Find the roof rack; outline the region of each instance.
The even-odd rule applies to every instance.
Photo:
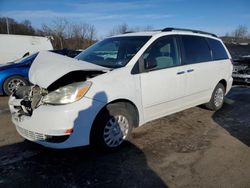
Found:
[[[162,32],[175,31],[186,31],[196,33],[210,35],[216,37],[218,36],[212,33],[202,31],[198,30],[187,29],[177,28],[168,27],[166,28],[165,28],[161,30]]]

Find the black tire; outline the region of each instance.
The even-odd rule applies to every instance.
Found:
[[[206,105],[205,103],[206,108],[210,110],[215,111],[219,110],[223,105],[225,96],[225,88],[223,84],[219,83],[218,83],[213,92],[210,100]],[[222,102],[216,103],[216,95],[220,90],[220,92],[223,91],[223,97]]]
[[[4,94],[9,95],[13,94],[12,93],[11,89],[10,88],[11,82],[16,82],[16,84],[19,80],[20,82],[20,84],[24,86],[24,85],[28,85],[28,81],[24,78],[20,76],[14,76],[10,77],[4,81],[3,88]]]
[[[104,151],[112,151],[122,146],[126,140],[129,140],[131,136],[132,129],[136,126],[137,120],[134,113],[134,107],[131,105],[127,103],[117,102],[119,103],[115,103],[109,104],[103,109],[101,111],[97,116],[93,124],[90,135],[90,144],[95,148]],[[109,122],[117,116],[123,116],[127,119],[128,125],[128,131],[126,137],[127,138],[122,139],[122,143],[116,146],[110,147],[105,141],[104,131],[106,132],[108,123]]]

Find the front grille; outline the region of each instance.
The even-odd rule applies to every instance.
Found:
[[[45,141],[46,139],[46,135],[39,133],[27,130],[27,129],[22,128],[18,126],[16,126],[16,128],[20,135],[29,140],[36,141]]]
[[[55,136],[46,135],[39,133],[27,130],[27,129],[22,128],[18,126],[16,126],[16,128],[19,134],[25,138],[32,141],[41,141],[53,143],[61,143],[67,140],[70,136],[71,135],[67,135]]]

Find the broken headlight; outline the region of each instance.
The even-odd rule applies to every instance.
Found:
[[[67,85],[59,88],[54,91],[51,92],[45,96],[44,97],[42,100],[43,103],[50,104],[66,104],[71,103],[77,101],[83,97],[87,92],[91,86],[92,83],[88,81],[84,82],[78,82]]]

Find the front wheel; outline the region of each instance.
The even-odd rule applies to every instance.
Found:
[[[210,100],[206,105],[207,108],[211,110],[216,111],[218,110],[223,106],[225,94],[225,88],[223,84],[219,83],[218,83],[214,90],[212,94],[212,96]]]
[[[115,104],[110,104],[105,107],[98,115],[95,121],[91,130],[90,141],[92,146],[96,147],[99,149],[108,150],[112,150],[117,148],[121,146],[124,142],[124,141],[129,139],[131,135],[131,132],[135,122],[133,118],[132,110],[129,110],[129,107],[124,103],[113,103]]]

